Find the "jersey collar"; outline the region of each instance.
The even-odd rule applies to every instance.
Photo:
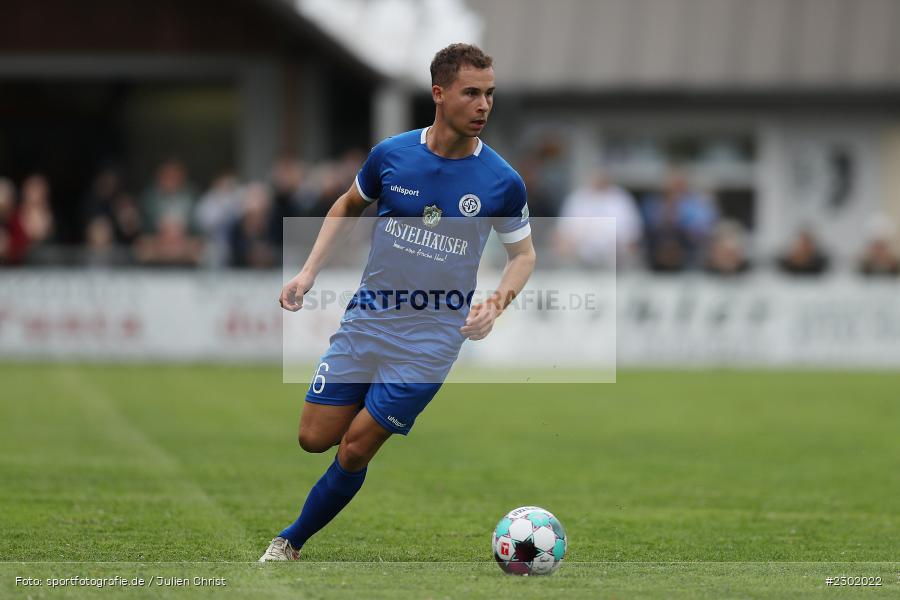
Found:
[[[477,140],[477,145],[472,155],[478,157],[483,147],[483,143],[480,138],[476,138]],[[430,126],[423,129],[420,136],[420,143],[425,145],[427,133],[430,128]]]

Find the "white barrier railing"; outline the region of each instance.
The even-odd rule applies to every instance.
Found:
[[[870,281],[848,276],[817,280],[790,280],[767,274],[726,281],[704,277],[658,277],[630,275],[617,280],[616,307],[591,314],[593,336],[603,331],[617,339],[617,361],[619,367],[657,366],[808,367],[900,368],[900,282]],[[0,358],[101,361],[214,361],[278,363],[282,358],[283,313],[276,302],[283,278],[279,272],[194,272],[9,270],[0,272]],[[477,360],[478,365],[507,365],[510,346],[503,340],[521,340],[522,329],[528,329],[530,343],[552,342],[577,348],[584,343],[585,329],[554,326],[554,317],[536,309],[502,317],[517,322],[460,357],[462,362]],[[316,339],[327,339],[341,312],[339,304],[316,321]],[[297,360],[316,360],[325,347],[319,343],[308,344]],[[566,274],[537,274],[534,282],[565,281]],[[530,352],[517,352],[517,365],[528,367]],[[576,276],[583,287],[584,273]]]

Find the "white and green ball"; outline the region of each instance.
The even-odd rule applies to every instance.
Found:
[[[549,575],[559,567],[567,551],[568,539],[562,523],[551,513],[539,507],[525,506],[511,511],[499,521],[493,533],[492,542],[494,557],[502,570],[507,573],[521,575]]]

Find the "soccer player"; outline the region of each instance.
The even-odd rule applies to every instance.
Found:
[[[370,460],[393,433],[408,434],[416,418],[439,390],[465,339],[480,340],[488,336],[496,319],[518,294],[535,268],[524,182],[509,164],[478,138],[493,108],[494,78],[491,58],[474,45],[454,44],[437,52],[431,65],[432,95],[436,106],[434,123],[426,128],[403,133],[380,142],[371,151],[352,186],[332,205],[302,271],[284,285],[279,301],[284,310],[299,311],[320,270],[369,204],[377,202],[378,215],[365,273],[316,372],[306,396],[299,427],[299,444],[306,452],[322,453],[339,444],[335,460],[309,492],[298,519],[275,537],[259,561],[297,560],[304,544],[346,506],[362,486]],[[477,268],[491,229],[496,230],[507,251],[507,263],[495,292],[483,302],[472,303]]]

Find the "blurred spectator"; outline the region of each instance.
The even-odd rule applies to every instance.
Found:
[[[185,166],[180,160],[171,159],[162,163],[157,171],[154,185],[145,192],[143,203],[143,208],[146,219],[146,226],[150,232],[159,231],[164,220],[170,217],[181,222],[187,231],[191,230],[193,225],[192,221],[195,198],[195,193],[192,186],[189,182]]]
[[[55,222],[50,203],[50,189],[46,177],[41,174],[33,174],[23,181],[21,192],[21,203],[19,211],[19,219],[28,241],[27,258],[29,262],[42,263],[52,262],[57,257],[53,251]]]
[[[272,201],[267,186],[260,183],[251,183],[246,187],[242,201],[241,214],[239,220],[232,226],[230,236],[231,266],[238,267],[266,268],[279,264],[280,252],[277,252],[271,236]]]
[[[5,178],[0,178],[0,265],[22,264],[28,245],[28,239],[22,226],[16,204],[16,192],[13,182]]]
[[[315,177],[314,181],[317,193],[317,198],[315,206],[315,213],[319,215],[325,215],[334,203],[349,187],[353,180],[352,178],[348,180],[345,173],[336,162],[327,162],[318,166],[315,172]]]
[[[84,262],[86,266],[95,267],[109,267],[121,265],[127,263],[127,253],[125,249],[116,244],[114,228],[112,223],[107,215],[99,214],[89,220],[86,228],[84,256]]]
[[[829,259],[810,229],[801,229],[787,250],[778,260],[778,265],[783,272],[793,275],[808,276],[814,276],[822,274],[828,270],[829,264]]]
[[[633,265],[637,258],[643,227],[636,203],[630,193],[613,183],[605,173],[598,171],[593,175],[589,184],[574,191],[565,201],[560,212],[560,220],[554,233],[554,246],[557,253],[564,257],[576,257],[583,265],[605,267]],[[599,217],[609,217],[615,219],[605,228]]]
[[[522,162],[522,174],[528,191],[530,215],[536,217],[556,217],[559,213],[561,202],[568,195],[570,186],[570,178],[566,156],[567,144],[561,136],[551,132],[540,138],[534,148]]]
[[[112,205],[117,195],[123,191],[121,177],[117,169],[111,166],[104,166],[96,175],[93,182],[84,199],[85,222],[89,221],[98,214],[110,215],[112,211]]]
[[[900,257],[897,252],[895,243],[896,237],[896,225],[885,217],[875,217],[869,227],[869,234],[859,264],[859,273],[868,276],[884,276],[891,277],[900,275]]]
[[[146,265],[161,266],[197,266],[202,258],[203,246],[201,241],[189,235],[186,223],[175,212],[162,215],[155,234],[148,234],[138,239],[135,250],[138,261]]]
[[[737,275],[747,272],[751,266],[747,257],[746,242],[746,234],[742,225],[734,221],[727,220],[719,223],[714,230],[710,244],[706,265],[707,272],[714,275],[727,276]]]
[[[228,264],[230,256],[229,238],[231,229],[239,214],[241,199],[240,194],[239,183],[236,176],[230,172],[225,172],[214,179],[209,189],[201,198],[196,208],[195,219],[199,232],[205,236],[207,242],[205,262],[210,266],[217,267],[223,267]]]
[[[272,180],[274,213],[287,217],[294,216],[299,216],[303,213],[310,211],[315,200],[312,196],[303,196],[303,185],[306,175],[306,167],[298,160],[289,156],[284,156],[278,159],[272,170]]]
[[[304,217],[319,216],[318,195],[310,183],[305,165],[292,157],[281,157],[273,169],[272,176],[273,206],[271,227],[271,238],[277,243],[281,243],[283,239],[283,219],[294,217]]]
[[[367,157],[367,153],[358,149],[350,149],[343,153],[338,160],[333,163],[336,179],[340,182],[344,189],[341,190],[341,194],[347,190],[353,183],[358,172]]]
[[[322,221],[317,218],[309,218],[323,216],[331,206],[325,197],[320,197],[315,176],[319,171],[310,172],[305,164],[290,157],[283,157],[275,165],[272,175],[273,198],[274,204],[270,226],[272,241],[277,244],[284,243],[285,231],[289,232],[290,238],[287,242],[294,245],[299,244],[310,247],[315,239]],[[355,165],[350,181],[355,177],[359,165]],[[285,223],[284,218],[296,218],[291,223]]]
[[[535,145],[518,163],[517,168],[523,179],[527,192],[533,239],[538,247],[553,239],[553,218],[558,216],[563,199],[567,197],[570,187],[570,180],[566,155],[567,144],[563,138],[556,134],[547,134],[540,138]]]
[[[895,276],[900,275],[900,259],[888,240],[884,239],[877,239],[872,241],[867,245],[860,263],[859,269],[862,274],[869,276]]]
[[[113,231],[115,244],[128,245],[133,244],[142,232],[143,222],[138,205],[133,196],[124,189],[120,173],[114,167],[106,166],[101,169],[96,176],[92,185],[85,197],[85,220],[87,224],[85,235],[87,239],[91,225],[97,216],[106,217]]]
[[[138,204],[133,195],[123,191],[117,195],[113,201],[110,217],[113,225],[116,238],[119,244],[130,245],[134,244],[143,231],[143,221]]]
[[[655,271],[670,272],[701,266],[704,260],[707,242],[717,219],[717,212],[710,198],[690,189],[686,178],[681,172],[674,172],[668,177],[662,194],[648,196],[643,205],[643,212],[645,224],[646,248],[649,266]]]

